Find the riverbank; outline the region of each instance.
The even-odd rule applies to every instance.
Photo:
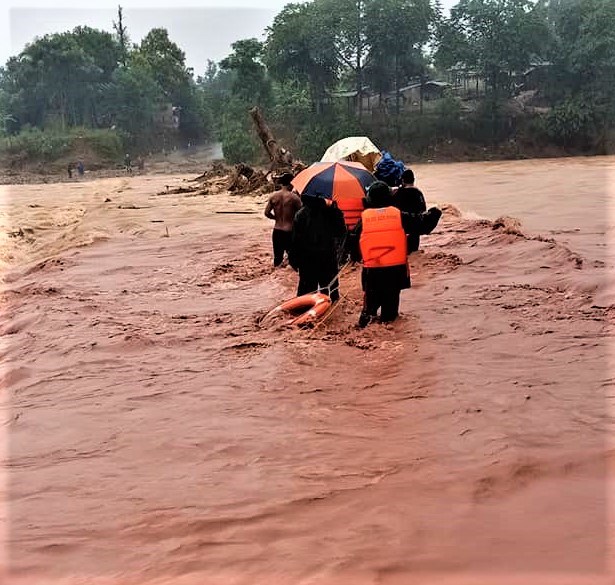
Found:
[[[195,173],[199,174],[213,162],[222,160],[222,150],[218,143],[186,149],[176,149],[166,153],[156,153],[144,157],[144,167],[141,171],[134,163],[130,173],[118,160],[118,164],[105,166],[98,164],[95,170],[88,168],[87,161],[84,175],[80,177],[74,169],[70,178],[65,166],[33,164],[18,170],[5,169],[0,168],[0,185],[39,184],[61,183],[74,184],[109,178],[122,178],[154,174],[163,174],[167,175]]]
[[[200,174],[215,162],[224,163],[223,154],[219,143],[187,149],[177,149],[165,154],[159,153],[144,157],[145,165],[143,171],[133,167],[131,174],[120,164],[108,168],[86,169],[84,176],[79,177],[75,171],[70,179],[66,170],[36,165],[30,169],[14,170],[0,169],[0,185],[64,183],[69,184],[108,178],[121,178],[129,175],[168,174]],[[433,148],[422,154],[406,152],[402,146],[392,151],[396,159],[403,160],[409,168],[426,164],[437,164],[523,161],[601,159],[602,156],[587,155],[583,156],[553,147],[548,148],[520,149],[514,142],[496,147],[483,147],[450,141]],[[603,155],[608,159],[610,155]]]

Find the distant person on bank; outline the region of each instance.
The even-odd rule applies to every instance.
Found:
[[[297,194],[293,192],[291,184],[293,177],[292,173],[283,173],[278,181],[280,189],[274,192],[269,199],[264,213],[266,217],[275,221],[274,227],[272,232],[273,260],[274,267],[282,266],[285,252],[289,257],[292,237],[293,221],[296,213],[301,207],[301,200]]]
[[[393,321],[398,317],[401,290],[410,288],[411,283],[407,257],[407,234],[413,235],[428,234],[435,228],[442,214],[435,206],[424,212],[411,214],[401,211],[395,206],[391,189],[385,182],[377,181],[369,187],[364,203],[365,207],[360,220],[352,232],[353,246],[353,260],[363,260],[361,280],[364,297],[364,302],[358,325],[364,327],[377,318],[380,309],[379,321],[384,323]]]
[[[427,211],[424,195],[419,189],[415,187],[415,176],[412,170],[406,169],[401,176],[402,184],[395,192],[393,196],[393,203],[400,211],[411,214],[419,214]],[[417,233],[407,233],[407,250],[408,254],[418,251],[420,244],[420,235]]]

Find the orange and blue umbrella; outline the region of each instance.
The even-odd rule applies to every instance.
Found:
[[[292,184],[296,191],[302,196],[312,196],[333,199],[343,213],[347,227],[351,229],[355,226],[363,210],[363,202],[367,189],[377,179],[359,162],[339,161],[337,162],[317,162],[302,171],[293,179]]]

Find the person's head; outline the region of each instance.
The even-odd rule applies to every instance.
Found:
[[[310,195],[301,195],[301,201],[304,206],[314,209],[324,209],[327,205],[325,198],[320,196]]]
[[[415,181],[415,177],[413,171],[409,169],[405,169],[401,177],[402,181],[402,185],[413,185]]]
[[[376,181],[368,188],[364,202],[365,208],[379,208],[391,206],[393,204],[392,191],[388,184],[382,181]]]
[[[286,172],[281,175],[278,180],[279,185],[286,188],[286,189],[290,189],[291,187],[292,181],[294,177],[292,173],[290,173]]]

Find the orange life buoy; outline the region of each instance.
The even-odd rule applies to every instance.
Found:
[[[268,317],[281,312],[298,313],[300,314],[289,323],[293,325],[303,325],[314,321],[323,316],[332,304],[330,297],[322,293],[311,293],[288,300],[269,312]]]

